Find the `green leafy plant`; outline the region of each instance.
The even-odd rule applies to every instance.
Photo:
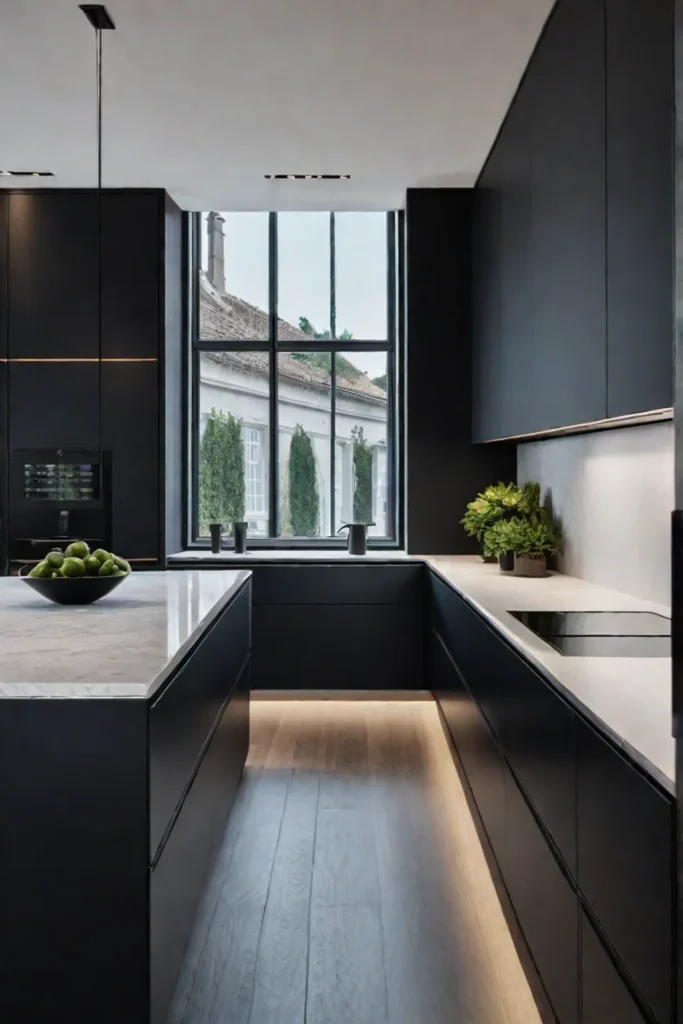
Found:
[[[460,521],[468,535],[474,537],[482,543],[486,532],[503,513],[480,494],[476,499],[468,504],[464,518]]]
[[[240,420],[231,414],[226,415],[212,407],[201,441],[199,457],[199,522],[201,535],[208,534],[209,523],[227,523],[244,520],[245,504],[245,477],[243,440]]]
[[[500,519],[487,529],[484,536],[484,555],[488,558],[499,556],[515,550],[514,546],[518,537],[518,531],[516,527],[517,519]]]
[[[311,440],[309,436],[301,425],[297,424],[291,441],[288,466],[289,486],[289,516],[293,536],[306,537],[318,536],[320,526],[319,519],[319,495],[315,457]]]
[[[362,426],[353,426],[351,433],[353,440],[354,488],[353,507],[353,517],[355,522],[369,524],[372,520],[372,450],[365,439]]]
[[[498,555],[512,550],[519,555],[541,556],[547,554],[555,554],[561,550],[561,537],[558,531],[549,520],[544,510],[540,509],[529,517],[514,517],[509,520],[497,522],[488,532],[485,539],[485,549],[492,555]]]
[[[523,487],[513,483],[498,482],[477,495],[476,499],[468,504],[465,515],[461,522],[467,534],[473,536],[484,545],[484,557],[489,558],[512,550],[509,532],[505,528],[503,524],[511,519],[528,517],[540,514],[540,484],[528,481]],[[489,537],[490,530],[494,530],[493,534]]]

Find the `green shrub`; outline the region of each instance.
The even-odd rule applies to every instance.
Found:
[[[244,520],[245,510],[245,480],[244,451],[240,421],[230,413],[226,415],[212,407],[200,445],[199,462],[199,522],[200,534],[207,535],[209,523],[227,523]]]
[[[354,486],[353,513],[354,522],[368,524],[372,522],[372,450],[364,438],[363,427],[355,426],[351,432],[353,440]]]
[[[289,484],[289,513],[292,535],[296,537],[313,537],[318,535],[320,530],[318,485],[315,458],[311,439],[301,425],[297,425],[291,440],[288,468]]]

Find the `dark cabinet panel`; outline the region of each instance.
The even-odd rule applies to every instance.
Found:
[[[256,606],[253,610],[253,641],[252,684],[255,689],[414,689],[422,686],[423,635],[422,615],[412,606],[308,605],[276,606]]]
[[[158,558],[160,554],[160,445],[158,415],[159,370],[157,363],[103,363],[102,368],[102,446],[111,453],[112,492],[112,547],[125,558]]]
[[[582,1006],[582,1024],[643,1024],[644,1020],[626,985],[585,914],[581,914]]]
[[[609,744],[583,722],[578,729],[578,867],[580,887],[630,975],[660,1023],[671,1021],[672,1009],[674,826],[674,802],[651,785]]]
[[[8,291],[8,230],[9,198],[6,193],[0,195],[0,358],[7,358]]]
[[[560,868],[512,776],[508,772],[506,779],[505,867],[504,877],[516,914],[558,1020],[559,1024],[576,1024],[579,1018],[578,1005],[578,903],[577,895]]]
[[[98,447],[100,435],[99,398],[99,369],[97,363],[29,363],[10,363],[8,371],[9,405],[9,437],[10,449],[23,448],[79,448]]]
[[[505,788],[505,765],[486,724],[439,636],[432,632],[430,643],[429,661],[430,687],[434,690],[469,783],[491,845],[501,868],[504,860]]]
[[[516,417],[521,433],[600,419],[606,415],[605,164],[605,118],[604,9],[602,0],[574,0],[557,4],[534,58],[534,103],[531,126],[531,284],[534,315],[527,342],[510,385],[518,394]]]
[[[248,654],[250,609],[249,588],[239,593],[191,655],[169,686],[151,706],[149,722],[150,764],[150,849],[153,858],[186,788],[223,704],[233,688]]]
[[[607,23],[607,271],[608,323],[608,416],[617,416],[671,406],[673,399],[673,312],[672,289],[673,244],[673,47],[674,43],[672,4],[667,0],[606,0]]]
[[[320,604],[339,605],[349,604],[360,605],[420,605],[423,599],[424,571],[422,565],[314,565],[258,566],[253,569],[253,600],[255,605],[299,604],[304,605]]]
[[[99,293],[98,288],[98,234],[97,199],[95,193],[45,192],[35,191],[31,193],[14,193],[9,195],[9,246],[10,252],[8,337],[9,355],[14,358],[98,358]]]
[[[139,193],[127,192],[104,194],[102,215],[102,353],[105,358],[156,358],[159,354],[159,341],[163,315],[161,305],[161,276],[163,264],[163,253],[161,192]]]
[[[223,712],[160,858],[151,875],[150,914],[151,1024],[165,1024],[169,1008],[203,888],[214,858],[242,771],[248,738],[248,698],[241,683],[236,702],[230,701]]]

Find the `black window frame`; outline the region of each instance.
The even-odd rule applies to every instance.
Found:
[[[387,359],[387,521],[392,529],[386,537],[368,537],[368,548],[394,550],[403,549],[405,530],[404,499],[404,417],[403,413],[405,330],[404,294],[405,220],[403,211],[387,211],[387,339],[364,339],[300,342],[279,341],[278,336],[278,262],[277,211],[268,213],[269,338],[264,341],[242,341],[234,339],[204,340],[199,337],[199,317],[201,253],[201,212],[189,216],[187,272],[188,276],[190,358],[188,362],[189,386],[189,456],[186,475],[189,479],[188,549],[204,550],[209,548],[209,539],[199,536],[199,488],[200,356],[203,351],[266,351],[270,357],[269,396],[270,400],[269,435],[270,452],[268,481],[269,537],[249,537],[249,549],[337,550],[346,546],[345,535],[308,538],[280,537],[280,495],[277,355],[283,352],[331,352],[330,502],[332,531],[342,524],[335,522],[336,392],[336,353],[385,352]],[[335,287],[333,260],[335,213],[340,211],[326,211],[330,218],[330,279],[331,333],[335,333],[334,315]],[[233,540],[227,536],[223,543],[229,551]]]

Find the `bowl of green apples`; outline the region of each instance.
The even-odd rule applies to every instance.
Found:
[[[129,562],[113,553],[100,548],[91,552],[87,543],[83,541],[74,541],[64,550],[56,546],[34,567],[24,566],[19,574],[22,581],[50,601],[60,604],[83,605],[92,603],[110,593],[130,575],[131,569]]]

